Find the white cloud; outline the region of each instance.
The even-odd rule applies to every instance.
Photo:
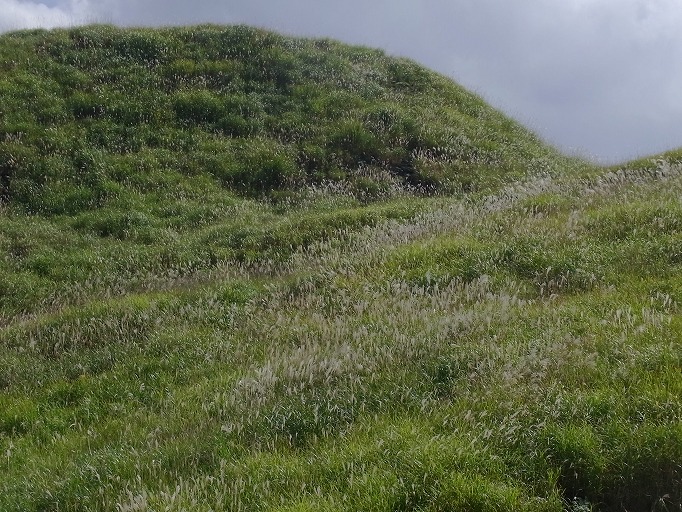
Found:
[[[42,27],[49,28],[74,25],[92,22],[98,19],[87,0],[77,0],[50,2],[49,3],[18,0],[0,0],[0,33],[13,30]]]

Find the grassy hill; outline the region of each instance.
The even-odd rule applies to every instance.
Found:
[[[457,85],[406,60],[390,58],[377,50],[345,46],[331,41],[292,39],[245,27],[196,27],[159,30],[122,30],[104,25],[73,30],[24,32],[2,36],[2,108],[0,124],[5,144],[1,157],[3,196],[33,214],[71,214],[128,201],[133,191],[145,196],[199,178],[249,197],[326,181],[348,180],[358,188],[379,189],[392,179],[420,190],[467,189],[524,173],[529,162],[554,156],[534,136]]]
[[[2,247],[11,256],[0,280],[0,317],[26,313],[59,301],[76,285],[102,289],[149,281],[147,277],[213,268],[221,261],[284,258],[294,249],[338,230],[376,223],[379,219],[408,216],[421,206],[410,197],[479,190],[497,186],[529,172],[557,172],[560,157],[523,128],[450,81],[405,60],[389,58],[380,51],[346,46],[333,42],[287,38],[246,27],[196,27],[155,30],[96,26],[69,30],[18,32],[0,38],[0,206],[4,212]],[[399,200],[392,205],[370,206],[390,198]]]
[[[678,151],[611,169],[599,169],[561,155],[457,85],[409,61],[330,41],[293,39],[245,27],[195,27],[152,30],[97,26],[66,30],[18,32],[0,38],[0,510],[381,510],[562,511],[679,510],[682,505],[682,324],[678,302],[682,299],[682,170]]]

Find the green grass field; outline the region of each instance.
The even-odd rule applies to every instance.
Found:
[[[563,156],[456,84],[409,61],[330,41],[295,39],[245,27],[207,26],[151,30],[93,26],[66,30],[14,32],[0,38],[0,510],[5,511],[605,511],[681,511],[682,500],[682,153],[678,151],[606,169]]]

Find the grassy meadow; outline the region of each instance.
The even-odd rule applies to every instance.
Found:
[[[326,40],[296,39],[246,27],[201,26],[150,30],[94,26],[50,31],[21,31],[0,36],[0,511],[538,511],[681,511],[682,499],[682,151],[606,168],[565,157],[458,85],[407,60]]]

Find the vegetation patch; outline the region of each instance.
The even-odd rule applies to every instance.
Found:
[[[153,29],[92,26],[69,29],[23,31],[0,36],[0,510],[171,510],[367,510],[579,512],[636,510],[671,511],[682,507],[682,319],[679,305],[682,300],[682,172],[678,151],[608,169],[565,157],[458,85],[408,60],[327,40],[295,39],[248,27],[205,26]]]

